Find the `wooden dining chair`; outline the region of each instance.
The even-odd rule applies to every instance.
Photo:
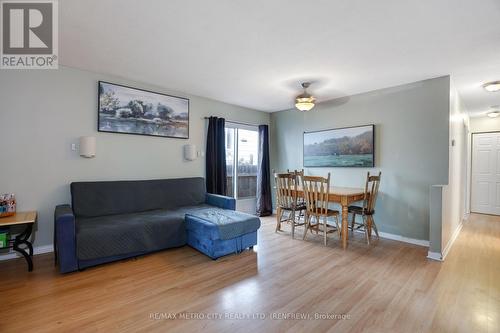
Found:
[[[298,201],[298,195],[296,189],[299,184],[299,177],[293,173],[275,173],[277,209],[277,217],[276,232],[281,231],[281,224],[284,222],[290,222],[292,230],[291,233],[292,238],[294,238],[295,231],[295,227],[304,225],[297,216],[299,212],[299,218],[302,211],[305,211],[306,206]],[[286,218],[285,215],[288,211],[288,215]]]
[[[378,230],[375,221],[373,217],[375,213],[375,208],[381,177],[381,172],[379,172],[378,176],[372,175],[368,171],[365,187],[364,197],[362,206],[350,205],[347,212],[352,213],[351,231],[362,229],[365,233],[367,243],[370,244],[371,233],[372,227],[375,232],[378,239],[379,237]],[[356,223],[356,215],[362,215],[362,223]]]
[[[300,182],[301,177],[305,176],[304,175],[304,169],[296,170],[298,169],[293,170],[287,169],[287,173],[293,173],[298,177],[297,180],[297,184],[301,183]],[[298,204],[306,206],[305,205],[305,198],[302,196],[300,196],[296,199],[298,200]],[[300,212],[298,217],[299,219],[304,218],[305,210],[304,210]]]
[[[340,239],[339,216],[339,211],[330,209],[328,208],[329,198],[330,178],[330,174],[329,172],[327,178],[315,176],[305,176],[301,177],[306,206],[305,223],[306,227],[305,227],[303,239],[305,239],[308,230],[315,230],[317,234],[319,231],[323,232],[324,238],[324,245],[327,246],[327,234],[330,233],[337,232]],[[336,227],[328,225],[328,217],[334,217]],[[322,228],[320,228],[322,219],[323,223]],[[311,223],[314,218],[315,223]]]

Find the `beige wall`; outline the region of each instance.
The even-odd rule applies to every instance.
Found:
[[[467,179],[467,171],[468,165],[467,161],[469,146],[468,135],[469,120],[466,109],[457,91],[452,84],[450,88],[450,93],[449,154],[449,179],[447,185],[442,187],[442,209],[441,232],[441,240],[440,244],[431,244],[431,251],[440,253],[446,255],[457,234],[461,227],[466,210],[466,200],[468,188]]]
[[[71,181],[94,180],[141,179],[198,176],[205,176],[205,159],[201,158],[191,162],[183,160],[183,146],[188,143],[195,144],[199,150],[205,150],[206,122],[202,117],[213,115],[221,116],[227,119],[257,124],[269,124],[269,114],[165,89],[121,78],[68,68],[56,70],[5,71],[0,74],[0,169],[0,193],[16,193],[19,210],[35,209],[40,213],[34,244],[38,246],[51,244],[53,235],[53,212],[55,205],[70,202],[69,185]],[[188,140],[97,132],[97,80],[102,80],[190,98],[190,136]],[[97,156],[91,160],[83,158],[69,148],[82,135],[97,136]],[[168,72],[164,78],[168,82]]]
[[[500,117],[494,118],[490,118],[486,116],[472,118],[470,118],[470,129],[471,133],[490,132],[500,131]]]

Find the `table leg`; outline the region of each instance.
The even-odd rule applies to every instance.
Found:
[[[370,214],[367,218],[367,228],[368,236],[371,240],[372,230],[372,217]]]
[[[13,245],[13,249],[18,252],[24,257],[28,264],[28,270],[31,272],[33,269],[33,264],[32,260],[33,252],[33,247],[31,243],[30,243],[28,239],[30,238],[32,231],[32,224],[28,224],[26,228],[22,233],[15,237]],[[22,248],[18,246],[22,244],[24,244],[28,249],[29,253],[23,248]]]
[[[342,243],[343,249],[346,249],[347,247],[348,233],[348,205],[342,205]]]

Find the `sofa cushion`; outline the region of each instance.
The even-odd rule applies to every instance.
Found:
[[[203,205],[181,207],[174,210],[157,210],[135,213],[86,218],[76,218],[76,233],[77,255],[78,259],[85,260],[107,257],[137,252],[150,252],[168,248],[181,246],[186,244],[186,235],[184,217],[187,211],[195,212],[200,209],[204,209],[210,206]]]
[[[73,211],[76,217],[97,217],[140,212],[163,209],[176,209],[177,207],[198,205],[205,202],[205,180],[202,178],[180,178],[178,179],[144,180],[140,181],[113,181],[91,182],[73,182],[71,185],[72,205]]]

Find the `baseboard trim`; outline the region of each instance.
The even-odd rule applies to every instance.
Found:
[[[427,258],[433,260],[442,262],[443,261],[443,257],[442,257],[441,253],[438,252],[434,252],[428,251],[428,254]]]
[[[429,241],[425,240],[420,240],[406,237],[399,235],[383,232],[379,232],[379,236],[382,238],[411,244],[425,247],[429,247]],[[364,231],[358,230],[355,231],[364,234]]]
[[[53,245],[43,245],[45,246],[40,246],[34,247],[34,255],[49,253],[53,252]],[[11,249],[9,253],[1,254],[0,255],[0,261],[13,259],[18,258],[23,258],[21,257],[23,256],[16,252]]]
[[[445,247],[442,253],[442,260],[444,261],[454,243],[458,237],[461,231],[463,226],[464,221],[463,219],[459,225],[458,225],[448,243]]]
[[[383,238],[402,242],[411,244],[425,247],[429,247],[429,241],[427,240],[422,240],[410,238],[404,236],[383,232],[379,232],[380,237]]]

